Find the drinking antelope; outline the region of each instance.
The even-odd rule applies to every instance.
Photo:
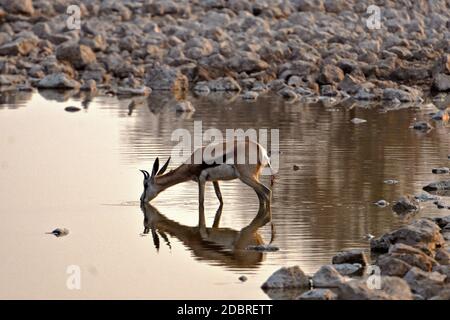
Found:
[[[213,182],[216,195],[221,205],[223,204],[222,196],[219,185],[219,181],[239,179],[246,184],[254,189],[259,199],[260,206],[259,211],[267,210],[267,224],[271,219],[271,212],[270,208],[271,196],[271,190],[259,181],[260,174],[263,167],[270,167],[270,160],[265,149],[261,145],[251,140],[247,139],[245,140],[236,140],[229,142],[222,142],[222,148],[219,148],[220,152],[210,159],[204,157],[206,148],[213,148],[217,146],[209,146],[200,148],[194,151],[185,163],[181,164],[179,167],[165,174],[164,173],[169,165],[170,157],[160,170],[158,157],[154,163],[151,175],[146,170],[140,170],[144,175],[144,190],[141,197],[141,202],[148,202],[155,198],[159,193],[176,184],[188,181],[197,181],[199,190],[199,206],[204,207],[204,200],[205,184],[209,181]],[[256,158],[249,154],[253,149],[256,154]],[[200,164],[195,164],[198,159],[202,160]],[[273,182],[273,173],[270,180]],[[233,161],[226,161],[229,159],[233,159]]]

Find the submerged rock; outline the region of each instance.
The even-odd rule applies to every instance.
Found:
[[[56,236],[56,237],[60,237],[65,236],[69,234],[69,230],[66,228],[57,228],[50,232],[47,232],[47,234],[52,234]]]
[[[427,191],[427,192],[431,191],[444,190],[450,190],[450,180],[441,180],[443,181],[433,182],[424,187],[423,186],[423,190]]]
[[[357,124],[366,123],[367,121],[368,120],[357,118],[353,118],[351,121],[352,123]]]
[[[424,121],[419,121],[414,123],[413,122],[412,128],[416,130],[425,131],[431,130],[433,128],[428,122]]]
[[[337,294],[332,291],[328,289],[312,289],[306,292],[305,292],[298,297],[297,300],[336,300],[337,298]]]
[[[64,109],[64,110],[68,112],[77,112],[81,110],[80,108],[73,106],[69,106]]]
[[[432,169],[432,173],[437,174],[446,174],[450,173],[450,168],[446,167],[441,167],[439,168],[434,168]]]
[[[310,288],[310,280],[301,269],[297,265],[292,267],[285,267],[281,268],[274,273],[263,283],[262,288],[265,289],[274,289],[297,288]]]
[[[393,205],[392,210],[398,214],[403,214],[417,211],[420,209],[418,200],[417,199],[409,195],[407,195],[402,197]]]
[[[195,110],[195,109],[191,102],[186,100],[187,101],[180,101],[176,103],[174,107],[176,112],[194,112]]]
[[[373,204],[377,205],[379,207],[383,208],[389,205],[389,202],[385,201],[387,200],[381,199],[383,200],[379,200]]]

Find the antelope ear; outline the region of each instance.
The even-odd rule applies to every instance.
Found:
[[[170,161],[171,157],[169,157],[165,164],[163,166],[159,171],[157,174],[158,175],[162,175],[166,170]]]
[[[159,166],[159,158],[157,157],[154,163],[151,176],[152,178],[155,177],[157,172],[158,172]]]

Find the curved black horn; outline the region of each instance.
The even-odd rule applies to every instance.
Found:
[[[149,175],[149,173],[145,170],[140,170],[143,174],[145,179],[148,179]]]
[[[158,175],[162,175],[166,170],[170,161],[171,157],[169,157],[165,164],[163,166],[159,171],[157,174]]]
[[[157,157],[154,163],[152,171],[151,177],[153,177],[157,174],[159,167],[159,158]]]

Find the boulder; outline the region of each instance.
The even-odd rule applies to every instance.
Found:
[[[310,288],[310,280],[301,269],[297,266],[292,267],[283,267],[275,272],[263,283],[262,288],[265,289],[274,289],[297,288]]]
[[[177,69],[169,66],[163,65],[158,65],[148,70],[145,77],[145,84],[153,89],[151,90],[172,91],[187,91],[189,84],[188,78],[184,75]]]
[[[343,300],[412,300],[413,298],[411,291],[407,283],[403,279],[396,277],[383,277],[380,278],[380,288],[376,288],[372,289],[368,287],[367,282],[363,280],[352,280],[339,286],[338,291],[338,299]]]
[[[336,84],[340,82],[344,79],[344,74],[342,70],[338,67],[330,64],[327,64],[322,67],[318,77],[317,82],[322,85],[331,84]]]
[[[364,266],[368,265],[368,260],[366,255],[363,250],[358,249],[354,249],[352,250],[344,251],[339,253],[332,258],[332,263],[335,264],[343,264],[347,263],[350,264],[354,264],[356,263],[361,265]]]
[[[125,96],[140,95],[147,96],[151,94],[152,90],[151,88],[144,86],[138,88],[124,87],[118,87],[117,90],[117,95],[127,95]]]
[[[296,299],[299,300],[336,300],[337,298],[337,294],[328,289],[312,289],[310,290],[305,292]]]
[[[443,265],[450,265],[450,252],[447,250],[443,248],[441,248],[436,250],[434,259],[440,264]]]
[[[330,288],[337,287],[346,281],[344,277],[333,267],[329,265],[325,265],[320,268],[314,275],[312,278],[313,287],[318,288]]]
[[[424,121],[417,121],[413,123],[412,128],[416,130],[423,131],[427,131],[432,129],[433,128],[428,122]]]
[[[24,56],[29,54],[36,46],[38,41],[37,38],[33,37],[19,37],[13,41],[2,45],[0,48],[0,55],[13,56],[19,55],[23,55]]]
[[[442,92],[449,91],[450,89],[450,75],[444,74],[441,73],[436,75],[433,80],[432,87],[434,90]]]
[[[4,8],[5,11],[12,14],[16,14],[33,15],[34,13],[34,9],[33,5],[32,0],[0,0],[0,6]]]
[[[444,284],[447,276],[437,272],[426,272],[418,268],[414,267],[404,276],[404,279],[408,284],[414,293],[418,294],[422,296],[426,299],[428,299],[439,294],[439,292],[443,290]]]
[[[410,224],[388,233],[377,239],[371,239],[370,244],[371,250],[377,252],[388,252],[390,246],[400,242],[411,246],[422,246],[430,250],[433,250],[440,247],[446,243],[441,234],[439,226],[429,219],[422,218],[414,221]]]
[[[51,74],[46,76],[37,83],[37,87],[39,88],[48,89],[75,89],[80,87],[80,83],[74,80],[69,78],[66,74],[62,73],[54,73],[56,74]]]
[[[406,213],[418,211],[420,208],[418,200],[414,197],[410,195],[407,195],[402,197],[392,206],[392,210],[398,214],[404,214]]]
[[[343,276],[354,276],[361,275],[364,269],[364,268],[361,264],[357,263],[352,264],[348,263],[345,263],[341,264],[334,264],[331,266]]]
[[[206,84],[210,90],[211,91],[227,91],[225,92],[233,91],[237,91],[237,92],[241,91],[241,88],[239,84],[233,78],[229,77],[221,77],[216,79],[206,82]]]
[[[402,277],[412,268],[409,264],[404,261],[394,257],[392,255],[386,254],[378,257],[376,263],[376,264],[380,269],[381,275],[388,276],[393,276]]]
[[[70,63],[77,69],[82,69],[88,65],[96,60],[96,56],[94,52],[88,46],[82,45],[76,42],[66,42],[56,47],[56,56],[58,60],[62,61],[66,61]]]
[[[433,191],[446,190],[450,190],[450,180],[440,180],[442,181],[433,182],[424,187],[423,186],[423,190],[428,192]]]
[[[400,86],[400,89],[388,88],[384,89],[383,92],[383,100],[388,100],[390,101],[397,100],[401,102],[414,102],[421,101],[422,92],[417,89],[405,86]]]

